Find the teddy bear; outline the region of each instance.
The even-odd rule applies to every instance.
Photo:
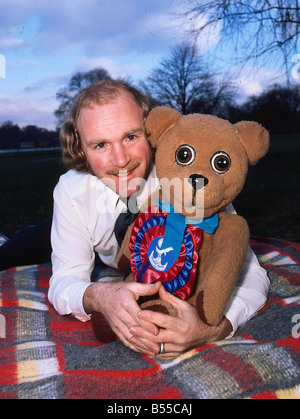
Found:
[[[267,152],[269,145],[269,135],[265,128],[255,122],[244,121],[235,124],[211,115],[198,114],[182,115],[176,110],[166,107],[156,107],[150,112],[145,124],[148,141],[155,151],[155,161],[156,173],[160,183],[160,188],[150,196],[140,209],[140,213],[134,223],[128,228],[118,256],[118,268],[128,275],[126,280],[147,283],[160,281],[167,291],[195,306],[200,319],[208,325],[217,326],[223,319],[224,313],[244,263],[249,243],[249,230],[247,222],[240,216],[226,209],[243,189],[249,165],[255,165]],[[168,303],[157,299],[141,302],[141,309],[149,309],[176,316],[177,310]],[[98,317],[92,317],[94,331],[98,339],[104,342],[114,340],[113,332],[103,326]]]

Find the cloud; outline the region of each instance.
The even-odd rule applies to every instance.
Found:
[[[24,41],[20,39],[12,38],[4,38],[0,39],[0,48],[1,52],[3,50],[19,47],[24,45]]]
[[[218,22],[213,25],[209,25],[201,32],[201,36],[196,36],[192,34],[197,32],[197,28],[204,26],[208,19],[202,15],[196,15],[192,18],[186,16],[186,12],[192,7],[188,2],[183,2],[181,7],[178,8],[174,18],[170,22],[168,28],[169,31],[174,33],[176,39],[178,43],[182,42],[183,40],[187,41],[194,42],[198,48],[199,52],[203,54],[218,45],[221,39],[222,23]]]
[[[0,123],[10,120],[16,123],[21,127],[28,125],[36,125],[48,129],[55,129],[57,122],[53,113],[57,107],[57,103],[54,99],[49,101],[49,97],[33,98],[26,96],[19,96],[14,96],[0,97]]]
[[[271,70],[266,68],[260,67],[245,67],[242,71],[236,69],[231,71],[233,75],[235,71],[239,71],[239,74],[233,76],[233,82],[237,89],[237,103],[243,103],[249,96],[260,95],[267,88],[273,84],[284,79],[284,72],[275,70]]]
[[[56,97],[56,94],[61,87],[66,86],[70,78],[69,75],[54,75],[42,78],[14,91],[10,91],[10,94],[2,94],[0,97],[0,124],[8,120],[12,121],[22,127],[29,125],[34,125],[51,130],[56,128],[57,124],[57,120],[53,112],[58,108],[59,103]],[[4,79],[0,85],[6,84]]]
[[[51,90],[56,89],[56,92],[61,86],[65,86],[68,82],[70,78],[69,75],[59,76],[53,75],[55,76],[49,76],[36,81],[29,85],[24,87],[22,91],[22,93],[40,93],[50,89]]]
[[[171,20],[170,12],[178,10],[181,0],[166,0],[162,1],[154,0],[141,1],[133,0],[122,1],[118,0],[75,0],[71,1],[61,0],[52,0],[48,2],[37,2],[33,0],[14,0],[14,5],[7,5],[4,0],[0,0],[1,15],[0,20],[1,29],[0,36],[9,33],[20,40],[28,38],[32,25],[35,30],[34,42],[38,47],[48,50],[61,50],[81,46],[87,56],[100,56],[126,53],[133,50],[138,51],[145,50],[151,54],[169,48],[170,44],[178,32],[179,22],[176,29],[175,21]]]
[[[119,65],[113,60],[105,56],[102,57],[93,57],[91,58],[85,57],[80,60],[78,66],[79,71],[83,71],[83,72],[91,70],[97,68],[102,68],[108,71],[112,78],[119,79],[125,79],[129,76],[132,76],[133,74],[138,75],[142,72],[141,65],[132,63]]]

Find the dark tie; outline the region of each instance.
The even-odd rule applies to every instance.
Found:
[[[127,229],[131,223],[135,220],[138,214],[138,211],[132,212],[130,210],[128,206],[129,197],[125,199],[119,198],[127,205],[127,209],[120,214],[116,221],[114,231],[115,236],[118,243],[120,247],[124,239]]]

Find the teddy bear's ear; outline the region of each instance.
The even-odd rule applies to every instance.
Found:
[[[162,107],[157,107],[152,110],[149,114],[146,120],[145,127],[146,125],[146,132],[148,140],[153,148],[156,148],[160,140],[165,133],[175,125],[182,115],[177,111],[173,109],[166,107],[160,106]]]
[[[255,122],[242,121],[234,125],[237,131],[239,139],[245,149],[248,156],[249,161],[250,165],[254,165],[267,153],[269,146],[269,134],[267,130],[259,124]]]

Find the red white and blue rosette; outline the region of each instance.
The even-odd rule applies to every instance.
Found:
[[[153,206],[138,216],[135,222],[132,233],[129,246],[131,251],[131,269],[137,282],[144,283],[162,282],[166,290],[184,300],[188,299],[193,289],[196,274],[198,259],[198,253],[202,240],[202,231],[197,225],[187,224],[184,231],[179,256],[175,252],[170,242],[166,248],[164,245],[164,237],[169,213],[164,212],[157,206]]]

